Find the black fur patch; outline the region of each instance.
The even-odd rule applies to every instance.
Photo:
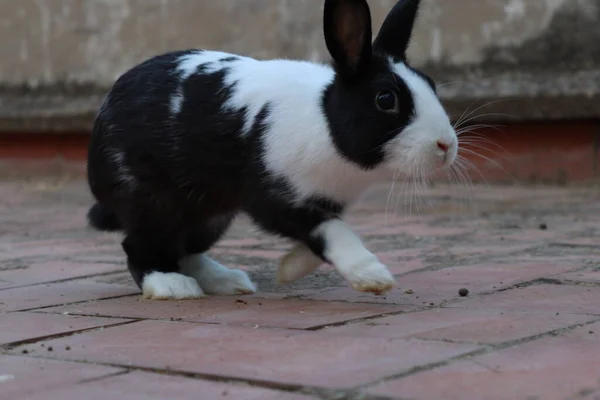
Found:
[[[344,80],[336,79],[326,91],[323,100],[323,109],[328,121],[333,140],[340,154],[365,169],[374,169],[384,161],[384,145],[400,133],[410,123],[414,116],[414,104],[411,92],[402,79],[391,70],[389,62],[383,58],[374,58],[370,68],[360,80],[354,83],[349,83]],[[392,90],[397,93],[400,107],[400,113],[396,115],[385,114],[377,109],[375,99],[380,90]]]

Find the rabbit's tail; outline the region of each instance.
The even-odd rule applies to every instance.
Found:
[[[89,210],[87,216],[89,222],[92,227],[98,230],[103,231],[117,231],[123,229],[115,213],[107,207],[100,203],[95,203]]]

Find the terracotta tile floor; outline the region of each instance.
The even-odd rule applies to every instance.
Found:
[[[212,254],[224,263],[246,269],[259,286],[258,294],[242,297],[211,297],[196,301],[166,302],[143,301],[125,270],[119,235],[94,232],[85,226],[85,213],[90,200],[84,181],[48,178],[0,181],[0,399],[197,399],[429,399],[434,400],[503,399],[600,399],[600,188],[475,187],[466,202],[449,196],[465,190],[441,185],[430,189],[418,212],[402,198],[386,211],[387,187],[377,188],[348,215],[348,220],[398,278],[398,288],[383,297],[354,292],[332,268],[323,267],[315,274],[284,288],[273,284],[278,259],[287,247],[287,242],[260,235],[242,218]],[[467,287],[470,296],[459,297],[458,290]]]

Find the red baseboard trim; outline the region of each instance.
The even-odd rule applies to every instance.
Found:
[[[474,181],[501,182],[513,182],[518,181],[564,183],[596,180],[600,178],[600,121],[580,121],[578,122],[526,123],[511,124],[497,129],[479,129],[475,134],[466,134],[460,137],[465,143],[461,153],[479,172],[472,167],[468,173]],[[0,133],[0,160],[5,161],[40,162],[60,159],[69,162],[84,163],[87,157],[87,148],[89,140],[89,133],[27,133]]]

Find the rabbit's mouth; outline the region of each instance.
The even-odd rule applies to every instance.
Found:
[[[457,153],[457,144],[458,146],[457,139],[453,138],[449,140],[440,139],[435,142],[436,149],[434,151],[435,155],[437,158],[437,169],[442,169],[449,168],[453,164],[456,159]]]
[[[414,176],[427,176],[442,170],[451,169],[458,157],[458,138],[450,131],[445,131],[444,134],[427,134],[426,131],[410,127],[393,140],[389,142],[386,151],[387,157],[387,167],[404,174]]]

